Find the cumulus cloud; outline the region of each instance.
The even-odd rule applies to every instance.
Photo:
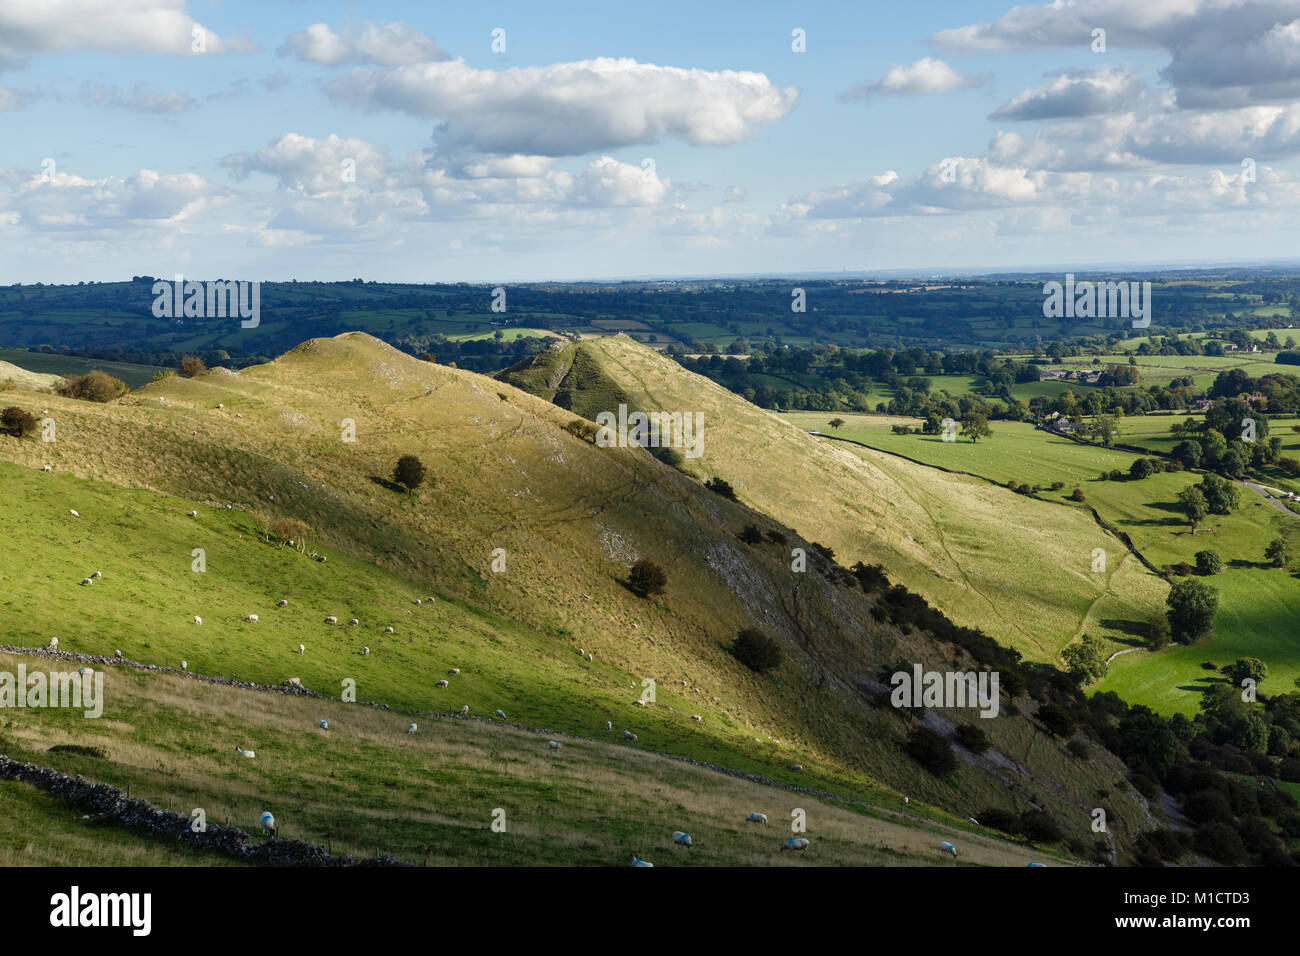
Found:
[[[1060,72],[1041,85],[1021,92],[989,115],[993,120],[1033,120],[1083,117],[1121,112],[1138,105],[1146,91],[1146,84],[1140,76],[1126,69],[1108,68],[1100,70],[1077,70]]]
[[[331,81],[326,88],[334,102],[367,109],[390,109],[441,121],[435,134],[440,152],[447,156],[473,155],[574,156],[670,138],[696,145],[726,146],[742,141],[761,126],[781,119],[794,107],[798,94],[794,88],[778,89],[762,73],[673,68],[641,63],[631,59],[599,59],[499,71],[474,69],[460,59],[380,70],[360,69]]]
[[[925,57],[907,66],[894,65],[881,77],[873,81],[856,85],[840,95],[842,100],[869,100],[878,95],[913,95],[943,92],[982,84],[983,80],[966,77],[941,60]]]
[[[146,226],[159,223],[177,224],[195,219],[202,213],[226,202],[230,198],[226,191],[195,174],[163,174],[142,168],[135,175],[125,178],[87,179],[60,171],[46,181],[35,175],[19,183],[9,196],[0,200],[0,208],[14,215],[15,223],[34,230],[77,230],[113,227]]]
[[[231,171],[239,179],[247,178],[253,171],[275,176],[283,189],[312,194],[336,192],[356,182],[371,183],[383,180],[387,176],[388,162],[384,151],[369,141],[354,137],[346,138],[333,134],[322,140],[289,131],[269,146],[252,154],[240,153],[227,155],[221,159],[221,165]]]
[[[326,23],[312,24],[304,30],[290,35],[276,53],[280,55],[329,66],[363,63],[385,66],[407,65],[448,59],[447,54],[440,50],[432,38],[402,22],[379,24],[366,22],[358,32],[350,29],[339,35]]]
[[[33,54],[74,50],[92,50],[192,56],[193,30],[202,29],[206,54],[255,50],[255,45],[244,39],[224,38],[209,30],[185,12],[185,0],[115,0],[111,4],[98,0],[64,0],[56,4],[44,0],[6,0],[0,7],[0,68],[21,64]]]

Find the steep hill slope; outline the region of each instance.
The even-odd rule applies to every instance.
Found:
[[[870,689],[881,665],[904,659],[934,669],[975,668],[965,651],[872,618],[873,599],[814,559],[807,573],[791,572],[789,547],[808,544],[775,522],[716,495],[639,449],[595,448],[585,423],[548,402],[478,375],[413,359],[364,334],[310,341],[265,367],[157,382],[107,406],[34,395],[58,422],[58,442],[0,439],[0,456],[24,467],[3,470],[5,520],[15,547],[1,558],[0,579],[10,597],[0,608],[0,626],[31,644],[59,636],[71,650],[106,654],[119,647],[147,664],[197,660],[204,672],[277,683],[292,675],[328,692],[352,676],[360,698],[434,711],[469,703],[474,711],[502,708],[514,722],[597,736],[608,721],[639,733],[638,744],[881,802],[902,791],[964,818],[983,806],[1047,806],[1071,835],[1086,837],[1096,793],[1124,777],[1119,763],[1101,751],[1081,762],[1021,714],[980,721],[969,712],[929,713],[925,720],[951,734],[954,722],[977,721],[994,742],[989,757],[965,756],[952,778],[934,778],[901,752],[913,715],[877,707]],[[758,626],[781,643],[788,660],[771,677],[755,677],[725,649],[745,626]],[[259,516],[301,519],[325,563],[259,540]],[[668,569],[667,593],[647,602],[624,584],[630,563],[644,554]],[[431,483],[411,497],[387,487],[394,460],[409,452],[425,460]],[[1149,818],[1127,786],[1113,793],[1120,842]],[[748,523],[790,538],[788,545],[741,543],[736,534]],[[648,678],[657,682],[655,704],[635,706]],[[327,615],[361,620],[354,630],[322,624]],[[432,683],[467,660],[451,690]],[[193,548],[207,551],[208,571],[192,572]],[[94,568],[105,578],[88,588],[76,583]]]
[[[12,385],[16,388],[32,391],[51,391],[61,380],[61,376],[52,374],[44,374],[31,371],[8,362],[0,360],[0,386]],[[0,401],[4,396],[0,394]]]
[[[1092,572],[1092,550],[1100,547],[1117,556],[1123,548],[1087,516],[1028,499],[973,477],[944,473],[888,455],[820,440],[651,350],[621,336],[588,340],[552,349],[500,375],[502,379],[548,398],[565,397],[571,407],[593,417],[600,411],[616,411],[620,400],[632,409],[698,413],[704,421],[703,455],[680,463],[683,469],[701,478],[719,476],[732,484],[741,500],[833,549],[841,563],[882,563],[893,578],[932,601],[960,623],[980,629],[1032,659],[1051,662],[1085,622],[1094,603],[1104,599],[1116,625],[1124,618],[1141,621],[1163,601],[1163,583],[1148,572],[1112,561],[1114,573],[1102,575]],[[1105,633],[1102,622],[1089,621],[1090,628]]]

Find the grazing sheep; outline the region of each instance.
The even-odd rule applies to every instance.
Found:
[[[636,734],[630,731],[624,731],[623,735],[625,739],[634,742],[638,740],[638,738]]]
[[[77,672],[81,675],[90,675],[94,673],[93,669],[89,667],[80,667]]]
[[[198,513],[198,512],[194,510],[190,510],[192,511],[188,512],[188,516],[193,517],[197,517]]]
[[[292,677],[287,679],[285,683],[292,686],[296,686],[301,687],[301,679],[297,677]]]
[[[948,853],[955,858],[958,854],[957,849],[954,844],[945,841],[939,844],[939,849],[943,852]]]
[[[977,826],[979,826],[979,821],[972,817],[967,819],[969,820],[967,821]]]
[[[631,858],[631,866],[636,867],[648,867],[653,868],[654,864],[638,858],[634,853]]]
[[[646,702],[641,698],[637,698],[634,702],[634,705],[639,706],[645,706]]]
[[[196,615],[193,620],[196,625],[201,625],[202,621],[201,617]]]
[[[767,825],[768,821],[767,817],[765,814],[758,812],[750,812],[746,818],[746,822],[757,823]]]
[[[119,649],[114,651],[114,657],[120,660],[123,656],[122,651]]]
[[[48,465],[44,465],[46,466],[43,466],[43,471],[47,473],[52,472],[52,466]]]
[[[589,662],[593,661],[593,656],[590,652],[586,656],[586,660]]]
[[[906,805],[910,804],[910,800],[909,797],[905,796],[904,795],[903,800],[904,804]]]
[[[634,622],[633,622],[631,626],[635,629],[638,629],[638,624]]]
[[[1045,864],[1038,862],[1029,862],[1025,865],[1028,867],[1045,867]]]
[[[359,625],[359,620],[355,618],[348,620],[349,626],[355,626]]]
[[[585,650],[579,647],[578,651],[579,655],[585,657]]]
[[[802,772],[803,770],[802,765],[795,764],[791,769],[795,772]]]
[[[462,671],[458,668],[453,667],[449,670],[449,674],[454,675],[459,675]]]
[[[328,721],[324,719],[319,721],[318,725],[321,729],[328,730],[329,728]]]
[[[468,705],[463,705],[460,711],[461,715],[468,715],[470,710]]]
[[[240,755],[249,758],[255,758],[255,752],[251,750],[247,750],[239,747],[237,747],[236,750]]]
[[[298,647],[298,651],[300,655],[305,654],[305,646],[301,644]]]
[[[185,660],[180,661],[181,669],[187,671],[188,667],[188,662]]]
[[[102,572],[96,571],[89,576],[93,579],[97,579],[102,578]]]
[[[781,851],[792,850],[790,851],[801,852],[806,851],[809,845],[809,840],[805,838],[790,838],[780,847]]]
[[[691,715],[691,718],[693,721],[702,722],[702,715]]]
[[[82,579],[81,585],[85,586],[92,585],[93,583],[92,579],[87,577]]]
[[[394,628],[390,626],[384,628],[383,634],[390,634],[394,633]]]
[[[69,513],[71,514],[69,515],[76,517],[80,517],[79,513],[75,510],[70,509]]]
[[[503,711],[498,709],[494,712],[495,716],[501,719],[505,719],[506,715]]]
[[[551,749],[559,749],[561,744],[557,741],[552,740],[547,743]]]
[[[259,822],[264,832],[274,838],[276,828],[274,816],[269,812],[262,812]]]
[[[337,624],[337,617],[333,616],[329,616],[324,619],[324,623],[329,625],[333,625]]]
[[[56,637],[52,637],[49,643],[49,647],[53,649],[57,649],[59,645],[59,639]]]
[[[259,616],[256,614],[249,614],[243,619],[247,622],[253,622],[255,623],[259,621]]]
[[[411,722],[408,726],[407,731],[408,734],[413,734],[417,732],[418,728],[417,724],[415,722]]]
[[[692,845],[692,839],[690,835],[682,831],[673,831],[673,840],[675,845],[683,846],[689,850]]]
[[[363,646],[363,656],[369,656],[370,650],[369,646]]]
[[[613,728],[612,721],[607,721],[605,726],[607,730],[612,730]]]
[[[436,682],[435,687],[441,688],[449,686],[449,682],[445,679],[442,679]]]
[[[287,599],[282,599],[276,603],[278,607],[287,607],[288,603]]]
[[[416,598],[414,602],[417,605],[421,605],[422,603],[421,599]]]

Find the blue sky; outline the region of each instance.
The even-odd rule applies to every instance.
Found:
[[[108,280],[141,273],[203,277],[495,282],[630,276],[1038,267],[1294,258],[1300,118],[1300,0],[1168,0],[1154,7],[1110,0],[1015,8],[1006,3],[832,4],[566,3],[561,13],[532,4],[245,2],[5,0],[0,26],[0,282]],[[806,52],[791,51],[793,29],[806,31]],[[505,53],[491,49],[496,27],[505,30]],[[1093,49],[1095,28],[1106,29],[1106,50]],[[203,53],[190,50],[196,27],[207,42]]]

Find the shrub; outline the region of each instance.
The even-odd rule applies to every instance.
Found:
[[[1013,812],[996,807],[987,807],[979,812],[978,817],[981,826],[1014,835],[1019,832],[1019,816]]]
[[[740,533],[739,537],[742,542],[749,544],[760,544],[764,539],[762,532],[755,525],[751,524],[745,526]]]
[[[777,667],[782,661],[784,656],[778,644],[761,631],[753,628],[747,628],[740,631],[731,648],[731,652],[735,658],[755,673],[763,673]]]
[[[1075,729],[1075,722],[1064,710],[1052,704],[1043,704],[1039,709],[1037,715],[1049,732],[1056,736],[1067,738],[1072,735]]]
[[[37,419],[31,414],[23,409],[16,406],[9,406],[0,411],[0,425],[6,433],[18,437],[24,437],[34,432],[38,424]]]
[[[56,388],[57,394],[76,399],[104,403],[111,401],[128,393],[130,389],[123,381],[97,370],[93,370],[81,376],[66,376]]]
[[[709,479],[705,483],[705,487],[725,498],[732,501],[738,501],[733,487],[725,480],[719,477],[714,477]]]
[[[685,457],[679,450],[671,446],[661,445],[649,449],[651,455],[662,463],[676,469],[682,469],[685,464]]]
[[[1069,499],[1078,502],[1082,502],[1085,500],[1085,496],[1081,489],[1076,487],[1070,495]]]
[[[1168,619],[1165,615],[1155,615],[1147,622],[1146,637],[1151,650],[1160,650],[1169,644],[1171,637],[1171,631]]]
[[[1223,565],[1222,560],[1218,553],[1212,550],[1204,550],[1196,553],[1195,557],[1197,573],[1206,576],[1218,574],[1222,571]]]
[[[643,598],[662,593],[666,587],[667,579],[666,573],[662,567],[647,558],[640,558],[632,566],[629,573],[629,584],[634,592]]]
[[[187,356],[181,361],[179,374],[183,377],[188,378],[192,378],[202,374],[207,371],[207,365],[200,356]]]
[[[425,468],[419,458],[413,455],[405,455],[398,459],[393,471],[392,480],[397,484],[405,488],[408,494],[412,494],[425,481]]]
[[[946,776],[956,770],[957,760],[948,741],[940,734],[924,726],[918,726],[908,734],[906,749],[908,754],[922,766],[936,776]]]
[[[1059,841],[1062,837],[1061,829],[1055,819],[1045,811],[1036,809],[1024,812],[1020,815],[1018,828],[1020,833],[1027,839],[1033,842],[1050,843]]]
[[[1141,480],[1148,478],[1157,470],[1151,459],[1143,458],[1139,458],[1134,460],[1129,470],[1129,474],[1132,479]]]
[[[1056,491],[1061,491],[1064,487],[1064,482],[1057,480],[1059,481],[1053,481],[1050,486],[1051,490]]]
[[[1242,840],[1230,825],[1215,821],[1197,829],[1195,836],[1195,848],[1217,862],[1229,865],[1241,865],[1247,863],[1249,858]]]
[[[785,545],[787,542],[787,538],[785,534],[776,530],[769,530],[766,534],[767,539],[773,543],[781,545]]]
[[[1088,760],[1091,756],[1091,749],[1082,740],[1072,739],[1067,744],[1067,749],[1077,760]]]
[[[962,724],[957,727],[956,736],[960,743],[973,753],[978,754],[985,752],[990,747],[990,741],[984,730],[972,724]]]

